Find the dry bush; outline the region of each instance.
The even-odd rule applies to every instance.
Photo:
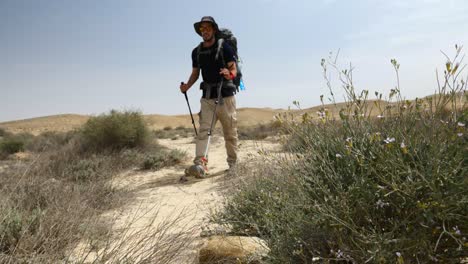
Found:
[[[283,131],[280,125],[279,126],[277,122],[271,122],[267,124],[260,124],[255,126],[245,127],[239,127],[238,131],[239,139],[242,140],[263,140],[267,138],[268,137],[277,135],[283,132]]]
[[[121,164],[128,164],[121,154],[107,157],[86,158],[76,153],[76,143],[71,143],[57,152],[43,153],[20,170],[8,169],[1,173],[3,201],[0,213],[0,251],[15,259],[27,259],[35,255],[50,259],[61,259],[68,246],[77,242],[83,234],[81,229],[83,220],[94,217],[101,212],[117,205],[118,198],[109,181],[113,174],[123,168]],[[97,164],[94,171],[90,171],[88,167],[75,167],[83,161]]]
[[[139,207],[138,211],[133,213],[133,217],[126,222],[125,226],[118,228],[104,240],[91,238],[83,242],[80,248],[71,255],[69,259],[74,263],[164,263],[185,263],[194,256],[187,255],[194,250],[197,228],[194,224],[186,222],[191,217],[186,214],[185,210],[156,224],[157,213],[143,226],[135,226],[140,218],[147,217],[147,215],[153,208],[146,211]]]
[[[7,166],[0,169],[0,198],[2,202],[0,206],[0,263],[57,263],[67,258],[71,249],[82,240],[93,240],[97,245],[107,243],[106,239],[113,239],[108,235],[110,226],[102,223],[99,217],[103,212],[120,206],[129,195],[123,190],[117,190],[110,184],[113,176],[124,170],[141,166],[143,158],[151,153],[155,155],[167,150],[154,143],[136,148],[124,148],[118,143],[116,148],[107,145],[100,148],[89,148],[86,144],[91,142],[79,133],[70,135],[62,134],[44,134],[29,141],[31,150],[37,151],[29,161],[5,161]],[[164,164],[174,160],[176,155],[166,157]],[[102,124],[92,123],[101,129],[108,122],[107,118]],[[116,250],[107,252],[106,258],[111,258],[113,253],[118,254]],[[129,254],[137,254],[138,248],[134,248]],[[150,241],[149,235],[145,241]]]

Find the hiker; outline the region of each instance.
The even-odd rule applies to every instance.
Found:
[[[207,162],[204,158],[205,151],[209,143],[208,138],[208,134],[215,126],[218,119],[222,126],[227,156],[227,161],[230,171],[233,171],[237,161],[238,142],[237,125],[236,100],[235,101],[236,86],[233,82],[237,74],[234,52],[232,48],[223,41],[222,47],[218,47],[218,40],[215,35],[219,30],[218,26],[213,17],[205,16],[198,22],[194,23],[195,32],[202,37],[203,42],[194,49],[191,54],[192,60],[192,72],[186,84],[182,83],[179,88],[183,94],[198,80],[201,70],[203,82],[199,85],[203,93],[201,100],[201,109],[199,115],[199,131],[196,142],[196,155],[194,161],[194,165],[201,165],[205,167]],[[218,87],[222,82],[221,95],[222,98],[216,107],[218,95]],[[223,54],[217,54],[218,51]]]

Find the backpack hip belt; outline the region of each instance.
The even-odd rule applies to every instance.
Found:
[[[200,89],[204,91],[205,91],[205,97],[203,98],[210,99],[211,99],[212,89],[217,90],[220,83],[221,82],[215,83],[202,82],[200,85]],[[235,92],[236,87],[232,80],[224,80],[223,82],[222,89],[234,89]]]

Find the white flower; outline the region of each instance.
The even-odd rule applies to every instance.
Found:
[[[458,133],[457,135],[458,137],[462,137],[463,135],[463,133]]]
[[[465,124],[464,123],[458,122],[457,126],[458,125],[460,127],[465,127]]]
[[[403,141],[400,145],[401,148],[405,148],[406,146],[404,142]]]
[[[453,227],[453,229],[456,235],[461,235],[461,231],[459,230],[458,226],[454,226],[456,227]]]
[[[380,118],[384,118],[384,116],[382,115],[377,115],[377,118],[382,119]]]
[[[321,118],[324,118],[326,115],[326,113],[322,111],[317,111],[317,115]]]
[[[342,158],[342,155],[338,153],[336,154],[336,158]]]
[[[383,141],[387,144],[389,144],[395,142],[395,138],[392,138],[388,137]]]
[[[399,257],[401,257],[401,253],[400,252],[396,252],[396,256]]]
[[[383,202],[380,198],[376,203],[376,207],[378,208],[382,208],[389,205],[389,203],[387,202]]]
[[[337,253],[336,252],[336,257],[339,258],[343,258],[344,256],[343,252],[339,249]]]
[[[346,142],[348,142],[352,141],[352,137],[348,137],[347,139],[346,137]]]

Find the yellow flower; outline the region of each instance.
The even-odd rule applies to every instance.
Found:
[[[403,141],[400,145],[400,147],[402,151],[404,154],[408,154],[408,150],[404,142]]]

